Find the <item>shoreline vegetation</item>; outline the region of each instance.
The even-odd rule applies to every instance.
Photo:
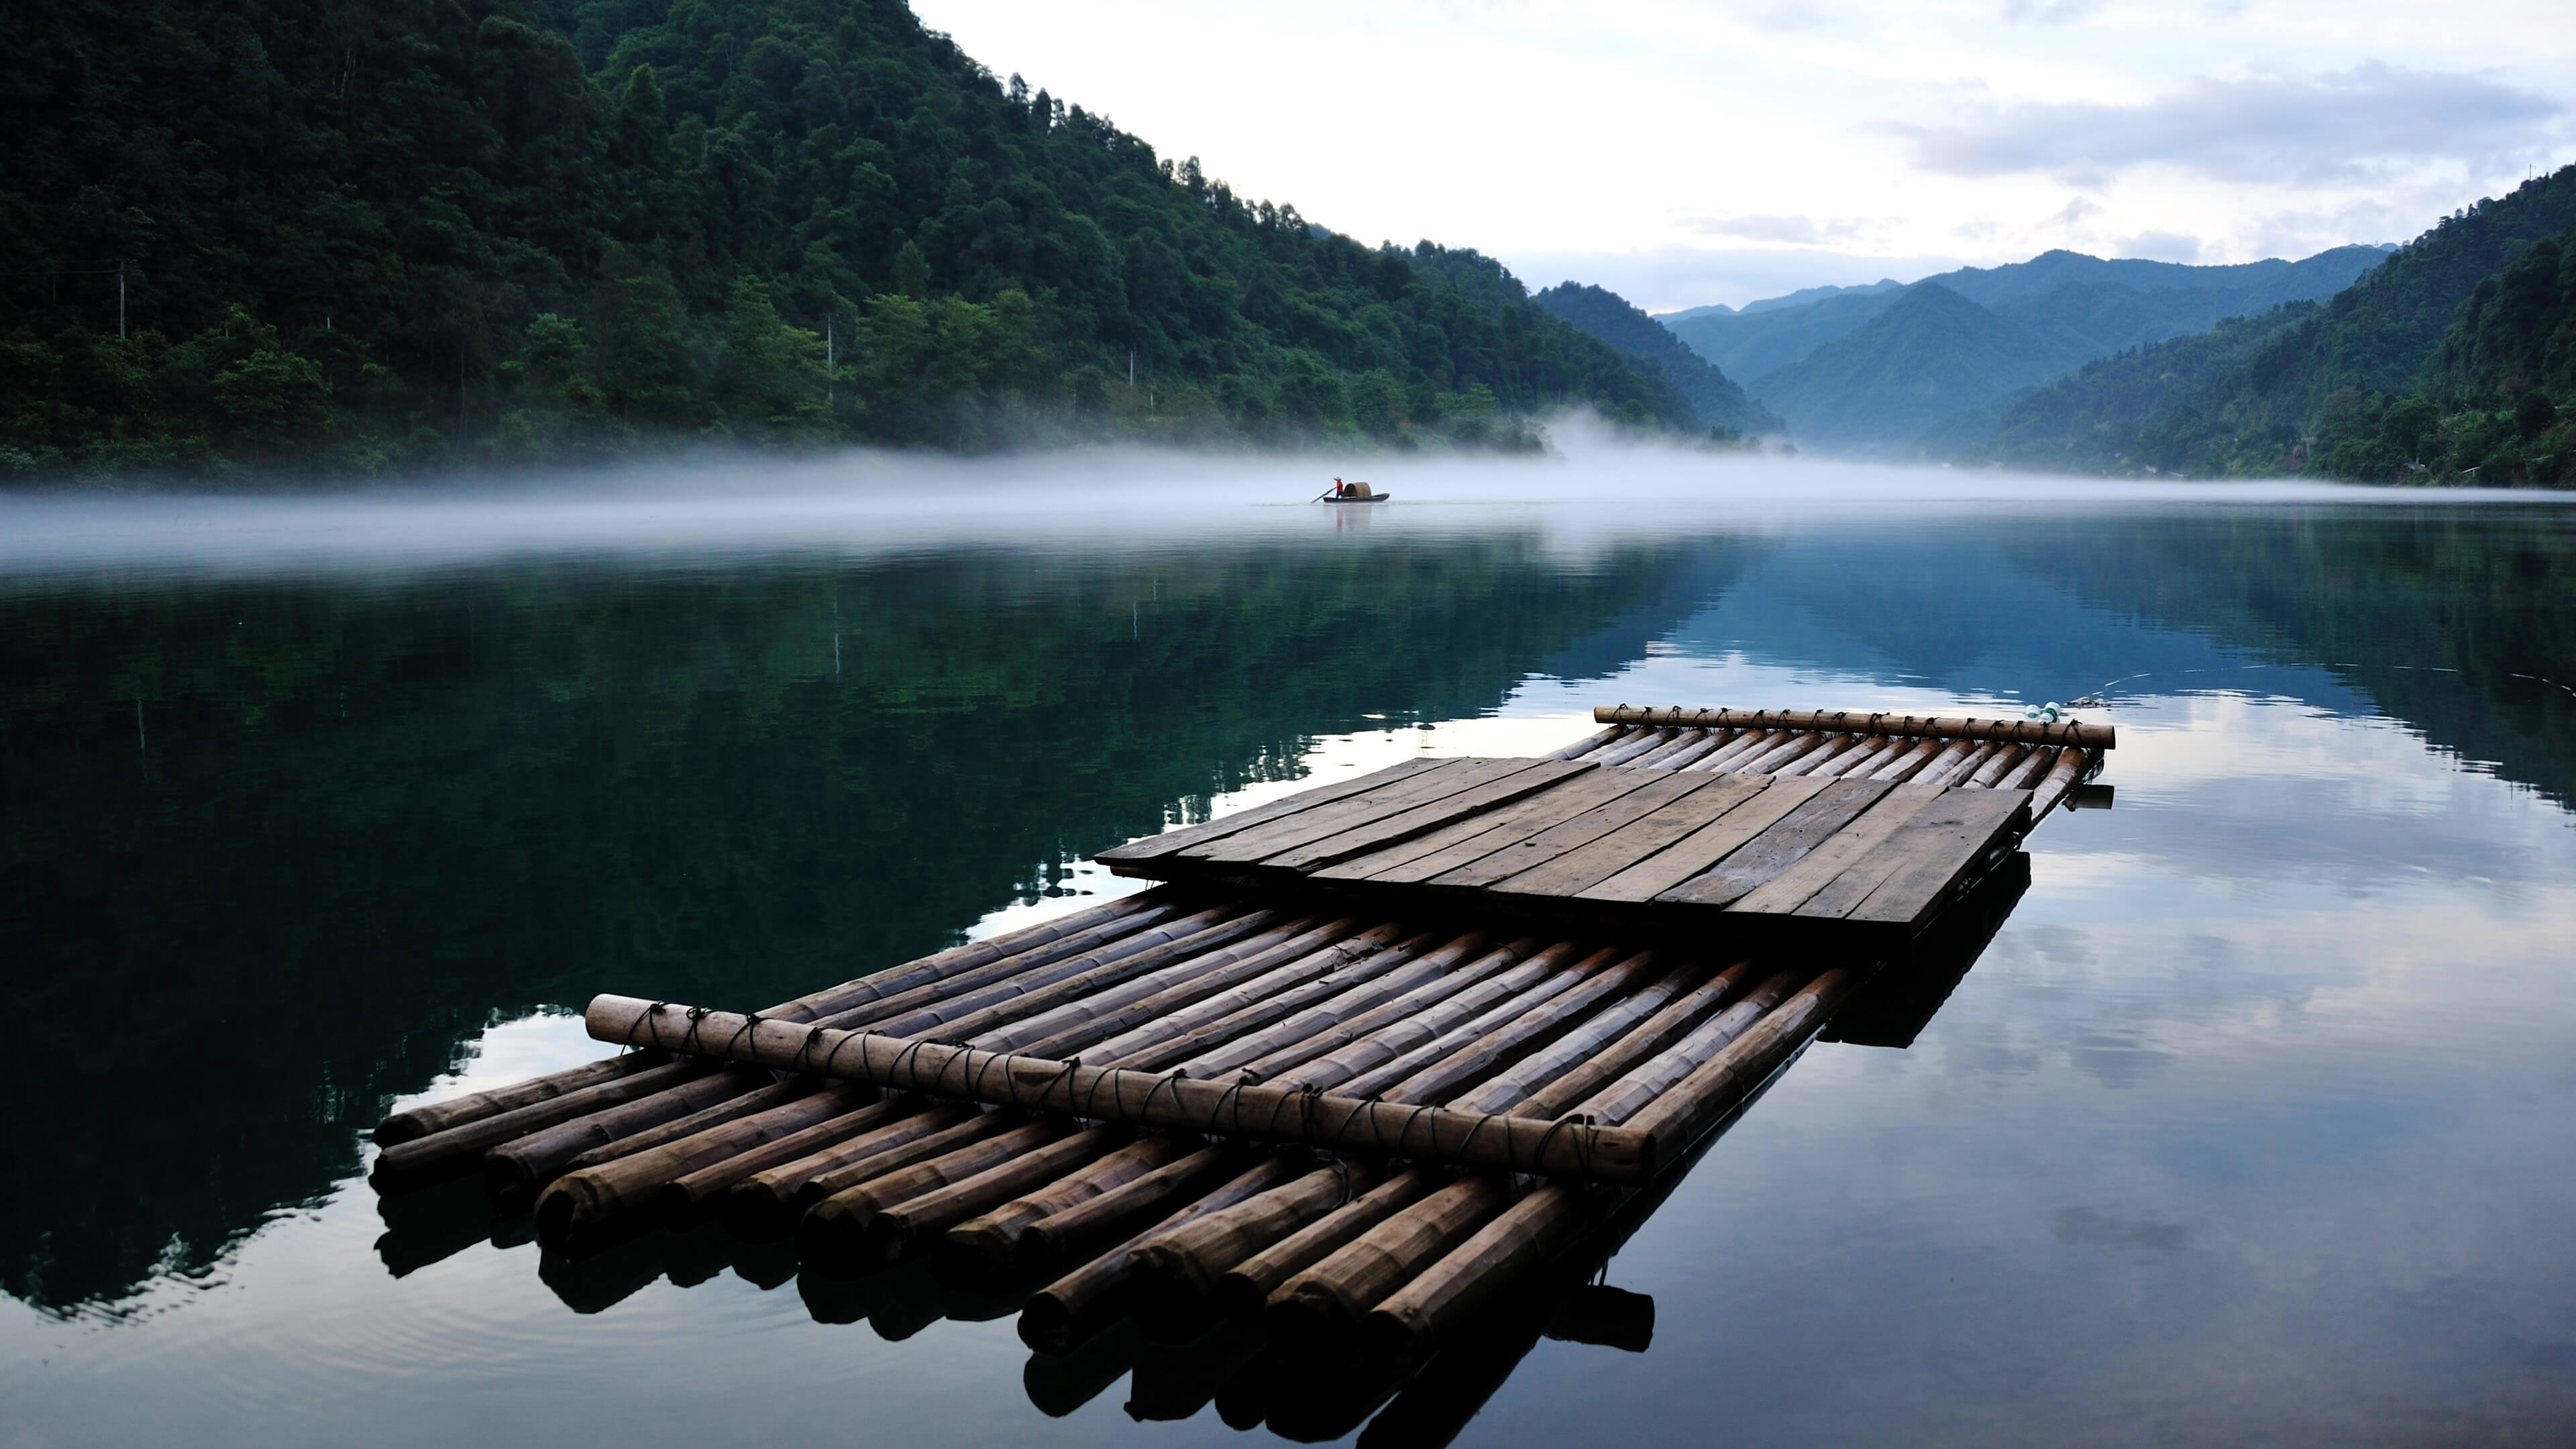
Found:
[[[1546,454],[1546,418],[1587,414],[1626,436],[1700,447],[2102,476],[2319,477],[2361,482],[2576,487],[2576,166],[2456,212],[2402,248],[2342,247],[2302,261],[2199,268],[2051,252],[2026,263],[1654,319],[1608,291],[1571,280],[1536,293],[1490,256],[1433,243],[1364,245],[1168,157],[1100,115],[984,69],[897,0],[479,0],[430,9],[303,12],[146,0],[15,13],[6,25],[17,80],[0,107],[0,487],[288,485],[628,462],[700,449],[810,455],[853,445],[977,454],[1115,442],[1261,452]]]
[[[1101,116],[985,70],[896,0],[471,0],[432,9],[295,12],[146,3],[38,9],[8,23],[19,81],[0,101],[9,162],[0,185],[0,481],[285,479],[608,461],[691,441],[794,450],[861,444],[972,452],[1090,441],[1535,451],[1540,416],[1577,407],[1638,433],[1731,442],[1670,380],[1548,312],[1493,258],[1433,244],[1367,246],[1166,157]]]

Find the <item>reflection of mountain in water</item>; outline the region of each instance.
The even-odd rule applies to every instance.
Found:
[[[1518,539],[1436,544],[1393,541],[1052,562],[1007,555],[645,577],[530,567],[399,586],[179,585],[0,600],[0,949],[39,1020],[115,1015],[115,1055],[72,1033],[38,1033],[0,1069],[8,1099],[52,1109],[20,1122],[0,1224],[0,1287],[45,1307],[115,1298],[163,1261],[201,1267],[272,1208],[324,1191],[355,1168],[354,1140],[388,1095],[419,1089],[496,1016],[583,999],[603,984],[701,1002],[765,1003],[928,949],[1071,858],[1158,825],[1169,807],[1287,769],[1312,735],[1489,710],[1529,673],[1599,678],[1660,647],[1970,695],[2066,700],[2128,676],[2139,693],[2228,687],[2302,699],[2335,713],[2383,712],[2563,803],[2576,799],[2576,697],[2526,675],[2576,683],[2576,547],[2554,514],[2434,508],[2416,512],[2102,514],[1637,548],[1576,568]]]
[[[2087,602],[2029,568],[2011,530],[1940,527],[1909,535],[1880,534],[1796,539],[1760,556],[1716,605],[1688,621],[1665,642],[1677,653],[1707,657],[1740,655],[1754,662],[1864,678],[1887,685],[1936,688],[1964,695],[2064,701],[2099,691],[2110,681],[2141,676],[2134,689],[2159,693],[2188,688],[2250,688],[2307,699],[2343,712],[2367,709],[2366,701],[2319,671],[2247,673],[2252,657],[2223,640],[2141,622]]]
[[[2014,565],[2096,605],[2162,627],[2215,638],[2254,657],[2321,671],[2447,751],[2492,765],[2501,777],[2531,786],[2563,807],[2576,802],[2576,558],[2576,532],[2561,509],[2432,508],[2321,512],[2288,517],[2168,516],[2109,531],[2073,523],[2021,532],[2007,547]]]
[[[641,578],[538,567],[382,588],[193,584],[0,601],[0,717],[8,788],[0,937],[27,1007],[60,1022],[111,1011],[122,1025],[114,1054],[70,1032],[37,1039],[0,1068],[8,1099],[51,1109],[19,1124],[0,1246],[8,1292],[51,1308],[116,1297],[163,1262],[200,1268],[276,1205],[309,1199],[355,1170],[355,1138],[392,1094],[420,1089],[495,1017],[584,1000],[604,983],[694,1001],[767,1002],[934,948],[1065,861],[1160,824],[1168,807],[1288,770],[1315,734],[1365,728],[1365,713],[1444,718],[1490,710],[1525,673],[1607,627],[1664,627],[1726,577],[1724,547],[1632,549],[1579,572],[1507,538],[1435,547],[1356,544],[1066,562],[976,554],[871,567],[754,570]]]
[[[2576,693],[2549,681],[2576,682],[2576,536],[2553,512],[2454,509],[2404,513],[2379,508],[2293,516],[2204,512],[1932,526],[1913,533],[1801,536],[1755,556],[1733,588],[1663,641],[1673,652],[1711,657],[1739,654],[1753,661],[1964,694],[2060,702],[2098,691],[2151,695],[2219,688],[2295,699],[2336,714],[2383,714],[2414,726],[2432,745],[2483,763],[2563,804],[2576,800]]]

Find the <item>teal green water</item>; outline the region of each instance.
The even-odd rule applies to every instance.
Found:
[[[2078,491],[1891,512],[1796,499],[1387,509],[1367,523],[1221,508],[1135,529],[1015,527],[987,546],[882,520],[903,546],[781,546],[688,523],[511,551],[368,544],[285,511],[253,530],[292,558],[177,541],[14,556],[0,604],[0,947],[21,1027],[0,1071],[13,1112],[0,1226],[0,1444],[373,1442],[1232,1441],[1215,1408],[1163,1423],[1172,1362],[1031,1362],[1002,1303],[942,1299],[927,1282],[805,1283],[791,1258],[703,1232],[563,1265],[453,1196],[380,1206],[362,1183],[361,1133],[391,1104],[594,1056],[564,1011],[601,989],[741,1007],[775,1000],[1115,886],[1076,863],[1096,849],[1288,781],[1422,751],[1518,752],[1575,738],[1595,702],[1992,709],[2102,695],[2117,808],[2058,815],[2033,837],[2034,883],[1981,961],[1909,1050],[1819,1044],[1711,1152],[1605,1270],[1657,1309],[1645,1353],[1544,1338],[1448,1366],[1449,1387],[1388,1409],[1372,1443],[1457,1420],[1492,1387],[1464,1442],[2353,1442],[2576,1433],[2576,1052],[2576,518],[2548,507]]]

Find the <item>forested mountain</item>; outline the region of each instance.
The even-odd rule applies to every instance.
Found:
[[[2534,243],[2500,273],[2478,283],[2425,363],[2411,397],[2350,388],[2329,396],[2318,426],[2316,469],[2334,476],[2372,480],[2428,475],[2432,479],[2501,484],[2576,485],[2576,228]]]
[[[2448,335],[2459,335],[2464,357],[2482,355],[2477,337],[2485,307],[2463,311],[2490,278],[2503,296],[2502,271],[2548,238],[2576,224],[2576,167],[2569,167],[2447,217],[2323,307],[2281,307],[2206,337],[2169,342],[2103,362],[2017,401],[2003,419],[1990,452],[1997,461],[2085,471],[2257,474],[2300,470],[2311,463],[2342,476],[2379,477],[2409,462],[2437,462],[2415,456],[2448,404],[2430,396],[2398,413]],[[2491,356],[2507,356],[2503,337],[2546,312],[2535,263],[2495,321]],[[2503,446],[2488,419],[2467,424],[2441,455]],[[2514,409],[2520,399],[2488,395],[2485,401]],[[2510,387],[2502,371],[2478,386]]]
[[[2348,285],[2386,255],[2377,248],[2346,245],[2293,263],[2277,259],[2227,266],[2201,266],[2134,259],[2103,259],[2056,249],[2027,261],[1988,268],[1965,268],[1924,279],[1996,311],[2069,336],[2095,356],[2209,327],[2225,316],[2252,314],[2291,300],[2323,298]],[[1893,306],[1905,289],[1891,281],[1864,288],[1818,288],[1754,303],[1732,313],[1677,314],[1665,320],[1687,343],[1758,393],[1753,381],[1788,365]]]
[[[1175,164],[1098,115],[985,71],[896,0],[480,0],[401,8],[333,0],[74,0],[0,15],[10,65],[0,95],[0,474],[146,467],[204,472],[299,463],[352,469],[598,455],[677,436],[788,444],[857,439],[966,448],[1082,435],[1465,442],[1525,439],[1521,416],[1570,401],[1637,423],[1687,424],[1689,404],[1599,342],[1549,316],[1499,264],[1468,250],[1371,248],[1312,226],[1290,206],[1242,199],[1191,160]]]
[[[1907,288],[1879,316],[1757,383],[1762,400],[1783,413],[1801,447],[1870,451],[1910,443],[1934,423],[2020,386],[2054,375],[2082,359],[2063,339],[2002,316],[1939,284],[1923,283]]]
[[[1854,291],[1790,307],[1696,316],[1666,324],[1692,350],[1733,376],[1752,380],[1793,364],[1823,344],[1846,335],[1892,305],[1902,289],[1879,292]]]
[[[1663,379],[1692,406],[1697,424],[1728,436],[1756,436],[1781,430],[1780,420],[1746,395],[1741,387],[1682,343],[1662,323],[1606,289],[1568,281],[1535,294],[1534,300],[1552,315],[1605,342],[1627,359]]]

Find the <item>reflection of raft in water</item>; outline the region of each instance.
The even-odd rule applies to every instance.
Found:
[[[2074,790],[2113,741],[2101,726],[1885,716],[1602,710],[1611,729],[1546,759],[1415,761],[1103,853],[1113,868],[1164,882],[1066,918],[955,948],[751,1016],[603,995],[590,1003],[591,1034],[639,1052],[474,1096],[397,1113],[378,1129],[380,1189],[397,1191],[479,1166],[504,1204],[531,1205],[539,1240],[580,1255],[611,1247],[578,1271],[550,1257],[587,1304],[611,1301],[651,1279],[635,1229],[716,1218],[755,1239],[791,1236],[808,1274],[866,1274],[859,1287],[803,1286],[809,1301],[898,1337],[937,1316],[985,1316],[1021,1304],[1032,1395],[1059,1413],[1135,1368],[1134,1394],[1156,1415],[1215,1399],[1226,1420],[1332,1438],[1429,1365],[1389,1413],[1426,1413],[1439,1384],[1471,1410],[1525,1348],[1475,1348],[1503,1325],[1535,1339],[1535,1300],[1560,1297],[1569,1265],[1614,1246],[1762,1087],[1821,1031],[1854,1043],[1906,1043],[1998,924],[2027,879],[2023,834]],[[1280,1392],[1280,1355],[1356,1352],[1378,1372],[1315,1404]],[[1547,1331],[1634,1347],[1649,1332],[1623,1297],[1546,1310]]]

